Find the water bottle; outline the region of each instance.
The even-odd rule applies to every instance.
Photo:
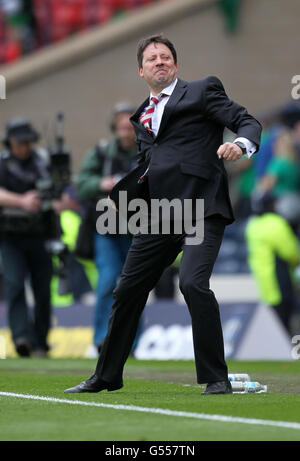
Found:
[[[248,381],[249,382],[236,381],[232,381],[231,384],[233,392],[240,393],[260,393],[267,392],[267,385],[263,385],[258,382],[254,382]]]
[[[233,382],[240,381],[245,382],[250,381],[250,376],[248,374],[244,374],[238,373],[240,374],[228,374],[228,377],[229,381]]]
[[[258,382],[247,382],[247,392],[250,393],[254,393],[267,392],[267,385],[263,385]]]

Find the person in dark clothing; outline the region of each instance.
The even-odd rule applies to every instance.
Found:
[[[45,177],[48,163],[47,156],[41,154],[34,144],[40,137],[29,121],[17,117],[7,124],[4,140],[5,150],[0,153],[0,244],[5,291],[8,304],[8,318],[13,340],[17,353],[21,356],[28,356],[32,354],[38,357],[46,357],[49,349],[47,338],[50,327],[51,308],[50,303],[50,283],[52,275],[52,267],[51,256],[46,250],[45,243],[50,236],[49,231],[55,217],[54,210],[43,211],[37,187],[38,180]],[[35,303],[32,315],[29,311],[25,294],[25,281],[29,278]]]

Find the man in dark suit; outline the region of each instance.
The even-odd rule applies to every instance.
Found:
[[[224,355],[223,338],[218,305],[213,292],[209,289],[209,280],[221,243],[225,226],[234,221],[228,190],[227,176],[222,159],[235,161],[244,154],[249,156],[258,150],[262,126],[243,107],[228,98],[218,77],[209,77],[198,81],[186,82],[177,78],[177,56],[173,44],[162,35],[141,40],[138,49],[139,74],[148,84],[151,94],[138,109],[131,119],[136,132],[139,154],[140,171],[144,171],[138,182],[146,186],[148,199],[180,199],[182,203],[187,199],[193,199],[193,214],[195,199],[204,198],[204,239],[201,244],[187,245],[185,233],[154,234],[138,233],[134,238],[118,284],[115,290],[108,331],[95,372],[90,378],[65,392],[98,392],[104,389],[111,390],[121,389],[123,369],[134,339],[139,318],[146,303],[149,292],[155,285],[165,268],[174,261],[179,252],[183,250],[179,274],[180,286],[191,315],[197,378],[199,384],[207,384],[204,394],[223,394],[232,392]],[[132,187],[136,187],[137,179],[132,174],[129,179],[122,180],[122,187],[132,194]],[[223,144],[224,126],[238,134],[234,141]]]

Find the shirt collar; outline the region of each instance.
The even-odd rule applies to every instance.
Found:
[[[161,91],[161,93],[167,94],[168,96],[172,96],[171,95],[173,92],[177,83],[178,79],[176,78],[172,83]],[[154,96],[151,92],[150,94],[150,98]]]

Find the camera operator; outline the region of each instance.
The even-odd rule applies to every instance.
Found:
[[[29,121],[19,118],[15,118],[6,125],[6,132],[3,142],[5,149],[0,155],[0,244],[6,297],[8,304],[8,318],[14,344],[19,356],[27,357],[31,355],[38,357],[46,357],[49,349],[47,342],[47,336],[50,326],[51,307],[50,302],[50,283],[52,275],[52,265],[51,256],[46,249],[46,242],[52,235],[56,215],[52,209],[43,210],[43,201],[36,186],[39,180],[47,176],[48,159],[46,155],[41,155],[40,150],[35,147],[35,143],[39,140],[39,135]],[[32,316],[28,308],[25,295],[25,281],[29,275],[35,304]]]

